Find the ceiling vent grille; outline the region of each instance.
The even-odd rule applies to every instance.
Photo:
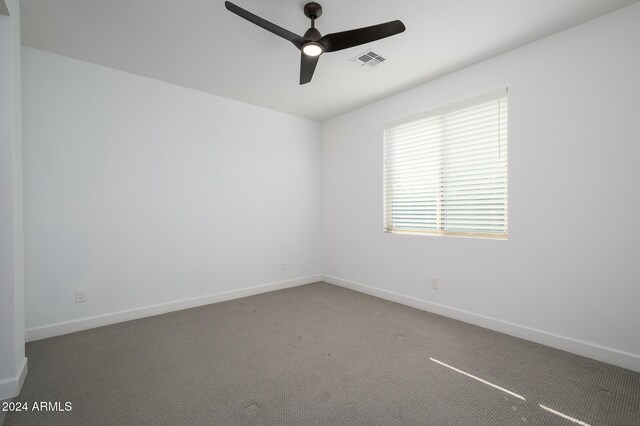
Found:
[[[385,58],[371,51],[366,51],[351,59],[350,61],[362,66],[367,65],[371,67],[374,67],[387,60]]]

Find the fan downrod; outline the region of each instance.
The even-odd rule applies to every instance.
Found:
[[[318,18],[322,15],[322,7],[319,3],[313,2],[309,2],[311,3],[307,3],[304,7],[304,13],[309,19],[314,20]]]

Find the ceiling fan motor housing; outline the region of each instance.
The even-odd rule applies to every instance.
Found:
[[[311,26],[304,34],[304,38],[315,41],[319,40],[321,38],[321,34],[316,28],[312,27]]]

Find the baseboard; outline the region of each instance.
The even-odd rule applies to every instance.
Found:
[[[621,367],[640,372],[640,355],[623,351],[584,341],[509,322],[479,314],[462,310],[444,305],[355,282],[329,275],[322,275],[323,281],[332,284],[419,309],[458,320],[520,338]]]
[[[0,401],[13,398],[19,395],[21,389],[27,374],[28,368],[28,362],[27,358],[24,358],[17,372],[16,376],[6,379],[0,380]]]
[[[153,305],[95,316],[38,327],[26,329],[26,342],[34,341],[56,336],[117,323],[191,308],[225,301],[267,292],[313,283],[321,280],[321,275],[313,275],[289,280],[270,283],[191,298]]]

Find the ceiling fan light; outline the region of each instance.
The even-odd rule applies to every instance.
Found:
[[[313,42],[309,42],[303,46],[302,50],[305,55],[314,57],[319,55],[323,53],[323,47],[319,43]]]

